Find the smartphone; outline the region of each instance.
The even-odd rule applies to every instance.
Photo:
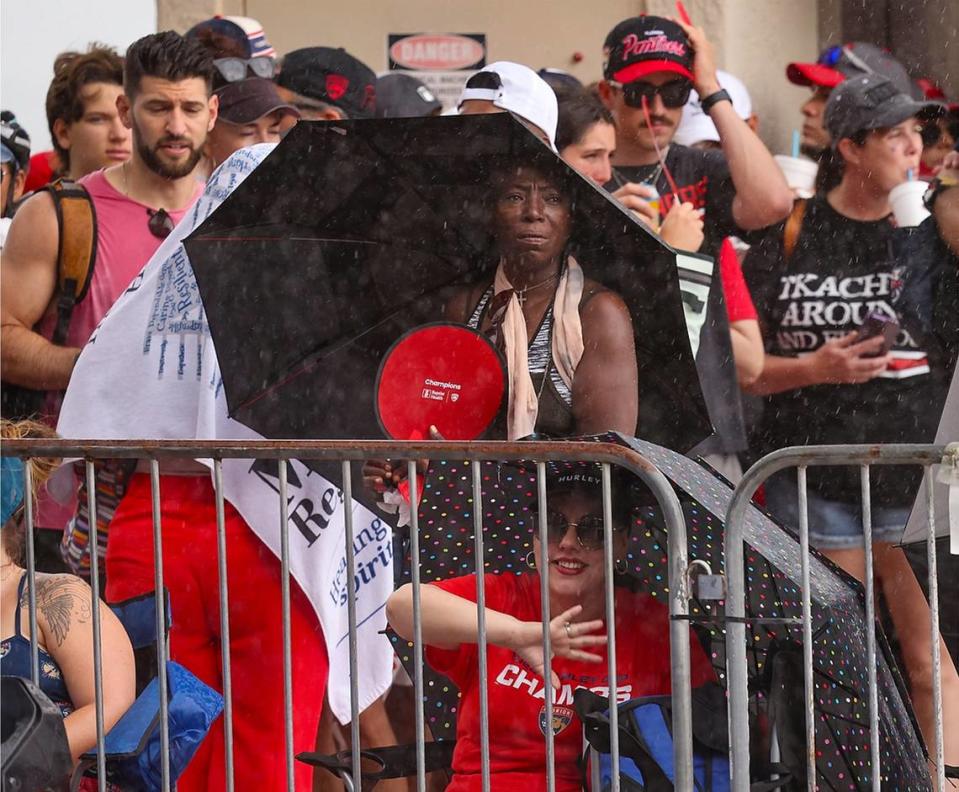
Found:
[[[887,354],[895,342],[900,330],[900,326],[897,320],[881,313],[870,313],[859,329],[859,342],[878,336],[882,336],[884,340],[882,346],[877,352],[867,355],[863,357],[879,357]]]

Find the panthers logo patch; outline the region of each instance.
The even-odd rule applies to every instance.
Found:
[[[575,713],[573,709],[568,707],[554,705],[552,709],[552,730],[554,735],[558,735],[569,725]],[[545,736],[547,732],[547,712],[545,703],[539,713],[538,721],[541,731]]]

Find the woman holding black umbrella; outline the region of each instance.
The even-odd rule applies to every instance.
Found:
[[[536,433],[557,436],[581,435],[613,430],[634,434],[638,417],[638,376],[632,324],[626,305],[618,295],[589,278],[569,251],[573,222],[571,194],[559,177],[527,164],[509,164],[495,173],[491,215],[491,228],[499,261],[492,283],[486,282],[458,292],[446,305],[444,318],[470,325],[491,337],[506,356],[510,391],[505,437],[516,439]]]
[[[587,277],[569,249],[573,226],[572,197],[561,178],[540,167],[509,163],[494,172],[490,227],[499,261],[493,279],[458,291],[445,303],[444,319],[466,324],[489,336],[503,353],[507,364],[509,395],[506,419],[493,427],[494,438],[515,440],[535,434],[556,437],[595,434],[614,430],[633,436],[638,422],[639,382],[633,329],[629,311],[619,295]],[[364,482],[377,493],[406,477],[405,465],[395,469],[388,461],[370,460],[364,467]]]

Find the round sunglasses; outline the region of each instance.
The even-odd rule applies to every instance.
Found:
[[[247,78],[248,74],[267,79],[272,79],[276,73],[276,60],[271,57],[257,57],[246,59],[235,57],[214,59],[214,65],[221,77],[228,82],[237,82]]]
[[[625,84],[610,81],[610,85],[621,90],[625,104],[633,108],[642,108],[644,96],[647,103],[651,103],[656,95],[659,95],[665,107],[674,109],[683,107],[688,102],[692,87],[691,81],[684,79],[671,81],[659,86],[643,81],[635,81]]]
[[[550,542],[559,543],[566,534],[570,527],[575,528],[578,543],[583,549],[594,550],[603,547],[605,535],[605,523],[602,515],[587,514],[582,516],[575,522],[570,522],[563,513],[556,510],[548,509],[546,513],[547,535]],[[538,531],[539,521],[539,515],[537,511],[532,511],[530,517],[530,523],[534,531]]]

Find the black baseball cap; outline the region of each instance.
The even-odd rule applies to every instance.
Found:
[[[407,74],[395,72],[378,77],[376,85],[376,117],[383,118],[410,117],[422,117],[429,116],[442,109],[442,104],[427,86],[419,80]]]
[[[280,72],[276,79],[278,85],[303,96],[341,108],[350,118],[372,118],[375,112],[376,76],[370,68],[341,48],[319,47],[309,47],[292,51],[284,57]]]
[[[691,80],[693,79],[693,54],[687,35],[679,25],[665,18],[654,16],[639,16],[622,21],[608,34],[604,46],[604,78],[624,84],[656,72],[673,72]]]
[[[546,482],[548,496],[574,492],[582,493],[599,504],[603,503],[602,467],[599,463],[582,461],[570,462],[549,461],[545,464]],[[611,507],[614,523],[622,529],[630,525],[630,515],[638,508],[655,503],[650,491],[633,473],[615,465],[610,465],[611,497]],[[534,496],[531,507],[538,503]],[[535,474],[535,468],[530,468],[529,473]]]
[[[26,171],[29,167],[31,145],[29,136],[26,131],[18,122],[14,114],[8,110],[3,110],[0,114],[0,148],[3,163],[10,163],[14,171],[19,170]]]
[[[942,112],[943,106],[935,102],[916,101],[900,91],[891,79],[875,74],[865,74],[844,80],[831,93],[824,111],[824,124],[832,138],[834,147],[841,140],[859,132],[895,126],[916,115]]]
[[[265,78],[254,77],[228,83],[214,92],[219,98],[219,117],[226,121],[236,124],[249,124],[266,115],[279,110],[285,114],[299,116],[297,109],[281,99],[273,82]]]

